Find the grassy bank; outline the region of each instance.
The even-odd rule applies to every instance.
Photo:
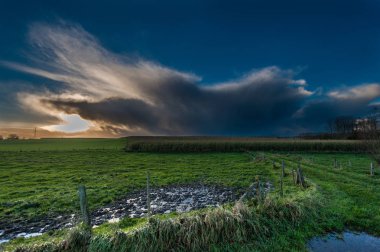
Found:
[[[273,193],[261,203],[254,200],[216,209],[199,211],[170,218],[153,218],[134,228],[129,227],[126,231],[119,227],[91,235],[86,229],[79,228],[71,232],[64,239],[15,247],[18,252],[34,251],[99,251],[178,251],[243,250],[276,251],[305,250],[305,242],[310,235],[322,230],[314,229],[323,214],[321,210],[323,200],[315,186],[311,185],[307,190],[292,188],[292,194],[284,198],[279,198]]]
[[[241,138],[237,137],[233,138],[219,137],[129,137],[125,149],[130,152],[157,152],[170,153],[225,152],[263,151],[277,151],[308,152],[366,152],[366,147],[361,141],[349,140],[311,140],[289,139],[273,139],[251,138]]]

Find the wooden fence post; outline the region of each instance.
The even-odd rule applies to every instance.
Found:
[[[87,200],[86,189],[84,185],[80,185],[79,188],[79,193],[80,205],[82,216],[83,222],[86,226],[91,227],[91,218],[89,213],[88,204]]]
[[[371,162],[370,167],[370,175],[373,176],[374,176],[374,169],[373,162]]]
[[[150,198],[150,173],[151,172],[147,171],[147,186],[146,184],[147,188],[147,215],[149,218],[151,213]]]
[[[350,159],[348,164],[350,168],[352,165],[351,160]]]
[[[260,176],[257,175],[256,178],[256,194],[258,201],[261,201],[262,197],[262,195],[260,183]]]
[[[301,185],[304,189],[306,187],[303,174],[301,167],[300,166],[297,170],[297,183]]]

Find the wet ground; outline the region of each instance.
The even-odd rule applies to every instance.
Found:
[[[341,234],[330,234],[323,237],[318,237],[314,238],[309,242],[308,247],[309,251],[314,252],[368,252],[380,252],[380,238],[378,237],[372,236],[366,233],[358,233],[347,231]]]
[[[193,185],[171,186],[156,188],[152,188],[150,192],[151,214],[159,214],[175,212],[180,213],[207,207],[216,207],[223,204],[236,201],[240,195],[238,191],[232,188],[215,186],[208,186],[201,184],[191,184]],[[40,235],[48,231],[72,227],[78,223],[79,217],[73,214],[72,215],[49,217],[39,220],[22,221],[2,224],[0,228],[0,244],[15,238],[22,237],[28,238]],[[147,216],[147,197],[145,189],[127,195],[126,197],[100,209],[95,210],[92,214],[92,223],[95,227],[106,222],[115,222],[124,217],[137,218]],[[262,185],[265,192],[271,190],[272,186],[269,182]],[[251,188],[253,194],[255,189]]]

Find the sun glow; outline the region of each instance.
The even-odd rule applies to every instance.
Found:
[[[82,132],[88,130],[92,125],[90,121],[85,120],[78,115],[76,114],[70,114],[60,113],[59,116],[62,119],[63,123],[58,125],[52,125],[41,127],[44,129],[51,131],[57,131],[61,132],[70,133]]]

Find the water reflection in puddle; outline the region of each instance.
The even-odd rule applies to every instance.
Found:
[[[313,239],[309,241],[308,247],[309,251],[314,252],[347,252],[351,251],[360,252],[380,252],[380,238],[365,233],[345,232],[341,234],[330,234],[323,237],[318,237]]]

